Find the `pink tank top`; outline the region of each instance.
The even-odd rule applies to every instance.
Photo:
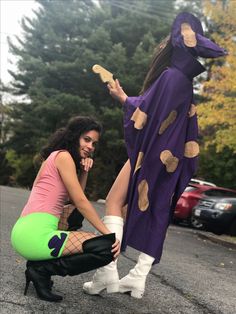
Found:
[[[31,192],[29,199],[22,212],[21,216],[25,216],[32,213],[39,212],[44,212],[49,213],[59,218],[62,212],[64,203],[68,198],[68,193],[64,184],[56,167],[55,162],[55,158],[60,151],[60,150],[51,153],[47,159],[46,159],[41,172],[39,176],[33,186]]]

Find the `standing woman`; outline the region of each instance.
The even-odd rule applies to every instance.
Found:
[[[56,131],[50,139],[48,145],[42,150],[41,155],[43,162],[35,180],[29,199],[12,230],[11,239],[14,249],[22,256],[28,260],[25,273],[26,279],[25,295],[31,280],[39,298],[48,301],[61,301],[62,297],[51,292],[51,275],[71,276],[92,270],[110,263],[119,253],[120,243],[100,219],[95,209],[86,197],[83,191],[87,177],[86,173],[91,166],[91,159],[89,158],[94,151],[101,132],[101,126],[92,118],[79,116],[70,120],[66,127]],[[102,235],[98,237],[93,233],[82,231],[64,231],[58,230],[58,222],[63,210],[64,203],[69,197],[81,213]],[[81,175],[79,182],[77,174],[80,170]]]
[[[121,217],[122,207],[127,203],[128,207],[122,245],[124,251],[127,245],[141,252],[136,265],[117,285],[119,292],[131,292],[132,297],[141,298],[144,294],[146,277],[152,266],[160,261],[167,229],[175,207],[178,200],[197,168],[197,159],[199,148],[197,141],[198,131],[196,111],[193,95],[193,78],[206,70],[197,59],[197,57],[214,58],[226,55],[225,50],[203,36],[203,31],[200,21],[190,13],[185,12],[179,14],[173,23],[171,35],[160,46],[154,57],[149,71],[145,79],[140,97],[128,97],[116,79],[115,86],[108,85],[109,90],[112,97],[119,100],[124,107],[124,122],[125,138],[129,160],[124,165],[109,193],[107,199],[107,217]],[[92,281],[84,284],[83,289],[90,294],[95,294],[111,285],[115,286],[119,277],[114,262],[96,272]]]

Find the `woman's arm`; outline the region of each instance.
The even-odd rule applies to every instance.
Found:
[[[88,177],[88,172],[82,171],[81,170],[79,177],[78,176],[79,182],[83,191],[85,191],[86,186]]]
[[[93,159],[88,157],[89,158],[82,158],[81,163],[80,161],[81,166],[81,170],[79,176],[79,181],[83,191],[85,191],[86,186],[88,177],[88,173],[91,168],[92,168],[93,164]]]
[[[107,234],[111,233],[110,231],[104,224],[101,220],[95,209],[89,201],[85,195],[81,186],[78,180],[76,170],[75,164],[71,156],[68,152],[60,152],[55,159],[55,163],[64,184],[75,206],[79,209],[81,213],[97,230],[103,234]]]
[[[119,83],[118,79],[116,79],[115,82],[115,86],[113,86],[108,83],[107,86],[109,90],[110,94],[113,98],[118,100],[122,105],[124,104],[128,96],[127,95],[123,90]]]

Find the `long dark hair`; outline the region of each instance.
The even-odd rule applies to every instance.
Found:
[[[161,74],[170,64],[172,53],[173,47],[171,43],[170,36],[169,34],[164,40],[160,43],[155,52],[147,74],[144,81],[140,94],[143,94],[152,84]]]
[[[102,130],[101,124],[94,119],[90,117],[82,116],[77,116],[70,119],[66,127],[56,130],[54,134],[50,137],[47,146],[43,147],[40,153],[40,157],[44,160],[54,151],[58,150],[63,149],[67,150],[71,155],[75,163],[78,172],[80,165],[80,161],[81,159],[78,152],[79,142],[81,135],[92,130],[96,131],[100,134]]]

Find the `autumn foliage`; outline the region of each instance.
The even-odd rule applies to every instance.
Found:
[[[218,43],[219,45],[227,50],[228,54],[229,55],[219,60],[214,60],[210,66],[209,79],[210,79],[203,84],[202,95],[207,100],[198,106],[199,121],[202,135],[204,136],[204,148],[206,148],[210,145],[215,145],[217,153],[223,151],[226,147],[236,153],[236,102],[235,98],[236,94],[236,16],[236,1],[228,1],[226,6],[223,1],[218,1],[214,4],[208,0],[204,2],[205,16],[207,16],[209,32],[210,37]]]

